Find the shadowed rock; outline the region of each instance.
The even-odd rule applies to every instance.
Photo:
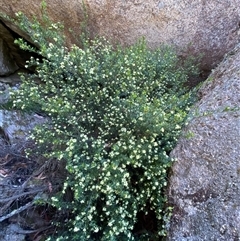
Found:
[[[12,57],[8,47],[4,40],[0,38],[0,76],[7,76],[15,72],[18,68],[15,62]]]

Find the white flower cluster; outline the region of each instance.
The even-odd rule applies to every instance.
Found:
[[[160,225],[163,214],[163,208],[166,201],[163,191],[167,184],[166,179],[167,171],[171,164],[169,154],[175,143],[187,114],[187,109],[190,104],[189,94],[185,94],[182,81],[186,79],[185,74],[178,65],[176,55],[168,49],[158,50],[154,52],[147,49],[144,43],[124,49],[120,48],[113,48],[107,41],[87,40],[83,43],[83,49],[73,45],[70,49],[60,46],[62,42],[59,36],[51,33],[50,37],[53,41],[42,45],[39,51],[44,57],[42,61],[33,58],[29,61],[28,66],[35,66],[37,73],[30,78],[22,77],[23,82],[19,90],[12,94],[14,107],[29,111],[40,110],[51,118],[51,123],[42,128],[38,128],[33,136],[35,141],[41,146],[48,146],[50,151],[43,154],[48,157],[67,161],[66,168],[69,174],[62,191],[63,197],[68,187],[71,187],[74,193],[74,199],[66,205],[71,208],[74,217],[69,223],[69,236],[58,240],[127,240],[141,240],[133,232],[140,210],[147,213],[149,204]],[[66,208],[63,200],[53,197],[51,202],[62,209]],[[58,25],[52,24],[49,30],[58,29]],[[41,80],[41,84],[34,82],[35,77]]]

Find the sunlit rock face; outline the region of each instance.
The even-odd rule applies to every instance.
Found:
[[[169,229],[168,241],[178,240],[179,241],[225,240],[234,241],[240,239],[240,127],[240,74],[239,70],[240,62],[240,44],[234,50],[227,55],[223,61],[213,72],[201,88],[199,92],[200,100],[194,107],[191,114],[192,115],[188,125],[185,129],[181,139],[172,153],[172,157],[177,159],[172,169],[172,174],[169,181],[168,195],[170,204],[174,207]]]
[[[130,1],[108,0],[85,0],[83,6],[82,1],[74,0],[67,1],[55,0],[47,0],[47,10],[50,17],[54,22],[58,21],[63,22],[67,31],[70,27],[73,31],[69,33],[66,31],[68,43],[74,43],[81,32],[80,26],[84,26],[90,31],[91,35],[103,35],[115,42],[119,42],[126,45],[133,44],[141,37],[145,37],[150,47],[155,48],[164,43],[176,46],[179,51],[183,56],[191,54],[198,55],[203,55],[202,62],[202,68],[209,69],[217,63],[219,63],[224,54],[234,47],[240,39],[240,0],[226,0],[222,1],[208,0],[164,0],[160,1],[152,0],[147,1],[139,0]],[[21,11],[30,17],[35,16],[40,16],[42,12],[42,7],[41,0],[32,1],[28,0],[10,1],[12,0],[2,0],[0,4],[0,11],[13,18],[16,12]],[[17,27],[8,22],[5,23],[16,32],[22,34]]]

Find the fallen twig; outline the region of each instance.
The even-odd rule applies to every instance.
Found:
[[[38,232],[38,233],[46,230],[51,228],[51,226],[49,227],[43,227],[38,229],[30,230],[17,230],[16,233],[23,234],[30,234]]]
[[[31,191],[20,193],[22,194],[18,194],[11,197],[7,198],[0,199],[0,203],[4,203],[6,202],[13,201],[24,196],[33,194],[45,191],[49,188],[48,187],[44,187],[40,189],[35,189]]]
[[[10,213],[2,217],[0,217],[0,222],[2,222],[7,219],[15,215],[20,213],[25,210],[33,206],[34,204],[34,200],[30,202],[19,208],[14,210]]]
[[[0,216],[2,216],[6,209],[8,209],[13,202],[14,201],[10,201],[6,203],[0,210]]]

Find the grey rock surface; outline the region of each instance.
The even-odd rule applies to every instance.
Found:
[[[10,140],[6,140],[9,141],[11,145],[14,145],[26,142],[27,141],[29,137],[29,133],[36,125],[40,125],[44,123],[46,123],[47,119],[43,117],[36,114],[26,114],[19,112],[21,111],[16,111],[0,110],[0,127],[5,132],[4,136],[8,136],[6,137]],[[1,139],[1,134],[0,137]]]
[[[0,241],[24,241],[26,235],[21,233],[23,230],[16,224],[11,224],[7,226],[7,225],[0,224]]]
[[[240,43],[236,48],[227,55],[223,61],[212,73],[200,89],[199,94],[201,99],[193,108],[191,118],[181,138],[176,147],[171,153],[172,157],[177,159],[173,166],[168,192],[169,202],[174,208],[172,217],[169,226],[169,230],[168,241],[213,241],[217,240],[222,241],[236,241],[240,240],[240,73],[239,69],[240,65]]]
[[[0,83],[3,83],[11,85],[15,85],[21,82],[20,76],[18,72],[19,71],[15,72],[15,73],[8,76],[1,76],[0,79]]]
[[[21,111],[7,110],[5,109],[4,105],[8,102],[10,94],[11,89],[15,89],[19,87],[20,78],[17,72],[14,74],[7,77],[0,77],[0,144],[9,143],[13,145],[18,144],[25,143],[29,136],[29,132],[37,125],[45,123],[48,119],[34,113],[30,114],[22,113]]]
[[[3,104],[7,103],[7,102],[9,98],[9,85],[1,82],[0,80],[0,105]]]

